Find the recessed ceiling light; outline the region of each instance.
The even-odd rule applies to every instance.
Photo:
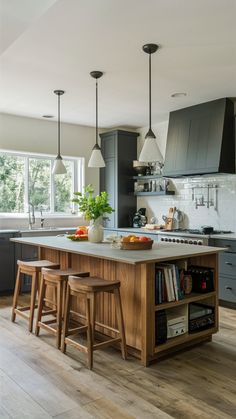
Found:
[[[49,118],[47,119],[54,118],[54,116],[52,115],[42,115],[43,118]]]
[[[187,96],[187,93],[183,92],[179,92],[177,93],[171,94],[171,97],[176,98]]]

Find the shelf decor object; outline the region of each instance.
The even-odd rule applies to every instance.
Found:
[[[55,160],[52,172],[54,175],[59,174],[65,174],[66,172],[66,168],[63,162],[61,154],[60,147],[61,143],[60,138],[61,129],[60,124],[60,97],[66,92],[62,90],[54,90],[54,92],[58,97],[58,145],[57,156]]]
[[[92,150],[92,152],[88,163],[88,167],[95,168],[100,168],[105,167],[105,163],[102,155],[100,146],[98,144],[98,84],[97,80],[103,75],[103,72],[99,71],[93,71],[91,72],[90,73],[91,77],[95,78],[96,80],[96,135],[96,142]]]
[[[155,44],[147,44],[143,46],[143,51],[148,54],[149,54],[149,129],[145,137],[145,141],[138,160],[142,162],[160,162],[160,164],[162,164],[163,158],[156,142],[156,137],[152,129],[151,124],[151,55],[157,51],[159,47]]]

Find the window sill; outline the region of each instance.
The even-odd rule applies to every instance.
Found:
[[[48,219],[75,219],[79,218],[82,219],[83,217],[81,213],[75,214],[55,214],[49,213],[51,214],[43,213],[43,218]],[[4,213],[0,214],[0,219],[13,219],[24,220],[28,220],[29,215],[27,214],[17,214],[7,213]],[[35,219],[38,220],[40,220],[41,216],[39,215],[35,215]]]

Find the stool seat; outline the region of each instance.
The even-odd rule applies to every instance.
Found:
[[[28,320],[29,331],[32,332],[34,315],[34,311],[37,307],[36,300],[36,296],[38,291],[39,285],[39,281],[41,273],[43,268],[59,268],[60,266],[59,264],[47,260],[27,261],[17,260],[18,268],[16,280],[13,300],[12,315],[11,319],[14,323],[16,316],[16,314]],[[18,307],[18,299],[20,292],[21,286],[22,274],[25,274],[31,276],[31,297],[30,306]]]
[[[69,279],[69,284],[72,290],[74,291],[81,292],[79,291],[88,292],[101,292],[106,291],[113,290],[120,287],[120,281],[117,280],[115,281],[104,280],[104,279],[97,277],[89,277],[83,278],[70,276]]]
[[[42,272],[46,277],[47,279],[62,280],[68,279],[68,277],[72,275],[79,276],[79,275],[84,276],[84,275],[88,276],[90,274],[88,273],[81,272],[72,268],[62,269],[52,269],[44,268],[43,267]]]
[[[46,260],[29,261],[25,261],[19,260],[18,259],[17,264],[21,266],[23,265],[31,267],[41,268],[45,268],[49,267],[56,266],[58,267],[59,265],[60,264],[56,263]]]

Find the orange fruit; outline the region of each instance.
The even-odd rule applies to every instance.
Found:
[[[130,242],[135,242],[139,241],[139,238],[135,236],[133,236],[130,238]]]

